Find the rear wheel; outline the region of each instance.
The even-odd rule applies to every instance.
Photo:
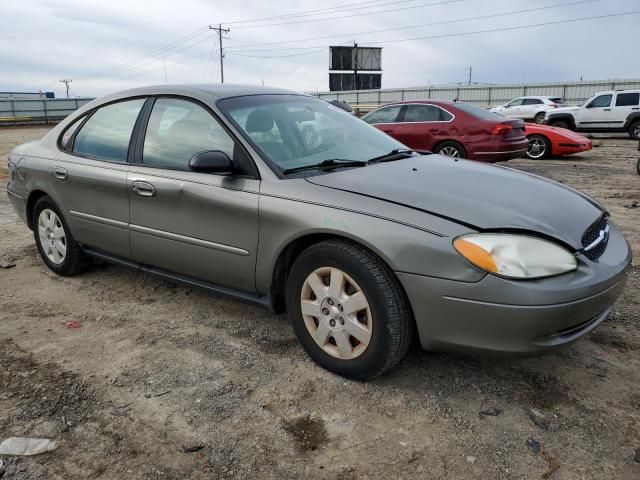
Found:
[[[72,236],[60,211],[50,197],[44,195],[36,203],[33,210],[33,217],[34,235],[37,247],[44,262],[53,272],[65,276],[71,276],[85,269],[90,263],[90,259],[81,249]]]
[[[546,115],[545,112],[541,112],[537,114],[536,115],[534,118],[534,122],[537,124],[543,124],[545,120]]]
[[[529,159],[538,160],[548,158],[551,154],[552,147],[550,141],[543,135],[534,134],[527,136],[529,142],[528,149],[526,154]]]
[[[383,373],[398,363],[406,354],[412,337],[413,323],[407,300],[396,279],[386,265],[371,252],[354,243],[338,239],[321,242],[310,247],[297,258],[290,272],[287,287],[287,304],[289,316],[296,334],[304,349],[315,362],[324,368],[345,377],[357,380],[367,380]]]
[[[467,156],[466,152],[464,148],[460,143],[453,141],[445,141],[437,146],[434,153],[443,155],[455,158],[466,158]]]
[[[631,125],[629,129],[629,134],[632,139],[636,140],[640,140],[640,121],[637,121]]]

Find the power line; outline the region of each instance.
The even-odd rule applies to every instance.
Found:
[[[151,51],[141,56],[128,61],[121,64],[106,68],[77,78],[84,79],[100,76],[104,76],[107,72],[111,72],[109,75],[120,73],[129,69],[135,64],[146,59],[154,59],[162,56],[175,48],[208,32],[205,26],[200,28],[185,36],[177,40],[157,49]]]
[[[412,9],[432,7],[433,6],[463,2],[464,0],[443,0],[438,2],[412,6],[368,12],[322,18],[301,20],[286,22],[257,25],[242,25],[235,27],[237,29],[271,27],[275,26],[305,23],[348,18],[373,15],[378,14],[394,12]]]
[[[473,31],[417,37],[406,38],[402,39],[395,39],[375,41],[369,41],[368,44],[373,45],[405,42],[410,41],[457,37],[488,33],[507,31],[540,27],[544,26],[557,25],[599,19],[636,15],[640,13],[640,11],[632,11],[626,12],[585,17],[546,22],[532,24]],[[309,47],[293,47],[300,48],[310,49],[317,48],[328,48],[325,46],[311,46]],[[239,55],[235,52],[228,52],[237,55]],[[250,50],[254,52],[259,50]]]
[[[368,1],[345,4],[338,6],[330,7],[322,9],[309,10],[269,17],[265,17],[241,20],[225,23],[228,24],[251,23],[272,20],[280,20],[299,17],[316,15],[325,13],[336,13],[336,11],[348,11],[360,8],[369,8],[380,7],[388,5],[414,2],[419,0],[397,0],[390,2],[375,4],[384,0],[368,0]],[[375,3],[373,4],[375,5],[363,6],[362,5]]]
[[[482,20],[525,13],[529,13],[539,11],[568,6],[573,6],[581,4],[598,2],[603,0],[578,0],[564,3],[532,8],[517,10],[473,17],[469,17],[428,23],[397,27],[352,33],[343,34],[353,37],[363,35],[383,33],[393,31],[403,30],[448,24],[459,23],[469,21]],[[305,42],[315,40],[331,39],[340,37],[342,35],[328,35],[324,36],[301,39],[277,41],[273,42],[246,44],[236,47],[231,47],[227,52],[248,51],[257,51],[254,49],[250,49],[247,47],[258,46],[265,46]],[[269,51],[274,50],[280,49],[269,49]],[[305,47],[295,47],[299,49]]]

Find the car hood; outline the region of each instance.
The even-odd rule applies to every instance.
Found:
[[[307,178],[308,182],[320,186],[349,192],[387,201],[448,219],[480,231],[495,230],[530,231],[554,238],[576,249],[582,248],[581,239],[584,232],[603,212],[597,203],[588,196],[561,184],[530,174],[503,167],[464,160],[457,160],[439,155],[429,155],[336,172]]]

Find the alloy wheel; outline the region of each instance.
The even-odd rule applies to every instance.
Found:
[[[343,360],[353,359],[365,352],[371,340],[373,325],[373,321],[368,300],[359,285],[348,275],[340,269],[332,267],[322,267],[313,271],[304,282],[301,293],[301,309],[305,325],[309,333],[318,346],[331,356]]]
[[[41,246],[48,259],[55,265],[59,265],[63,263],[66,257],[67,245],[67,241],[64,229],[60,219],[53,210],[46,208],[40,212],[38,219],[38,232]]]
[[[529,140],[528,152],[527,153],[530,158],[535,159],[539,159],[544,157],[546,153],[547,147],[545,142],[541,138],[535,137]]]
[[[446,156],[457,158],[459,157],[459,150],[452,146],[447,146],[443,148],[442,148],[439,153]]]
[[[633,134],[635,138],[640,138],[640,124],[637,124],[633,130]]]

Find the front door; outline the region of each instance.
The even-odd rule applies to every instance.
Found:
[[[188,165],[192,156],[205,150],[220,150],[236,161],[240,147],[212,114],[198,103],[178,98],[157,98],[153,106],[148,120],[140,161],[131,166],[127,181],[130,198],[130,239],[133,258],[142,264],[223,286],[250,292],[255,292],[255,267],[259,225],[258,208],[260,181],[240,172],[236,175],[222,175],[190,171]]]
[[[576,114],[576,127],[579,129],[583,129],[587,130],[592,129],[606,129],[610,128],[611,115],[612,111],[611,107],[613,96],[612,94],[604,94],[596,97],[583,108],[580,109]]]
[[[52,167],[51,175],[55,192],[60,201],[74,238],[80,243],[119,257],[130,258],[129,233],[129,199],[126,182],[128,169],[129,144],[135,124],[146,99],[140,98],[105,105],[72,124],[63,134],[60,141],[61,148]]]

